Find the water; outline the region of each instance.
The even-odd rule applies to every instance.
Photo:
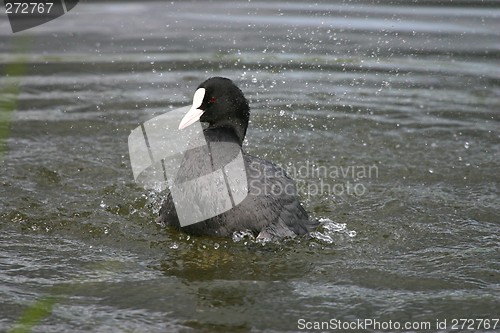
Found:
[[[119,332],[126,331],[171,332],[287,332],[300,331],[300,322],[370,319],[422,325],[447,320],[445,331],[451,330],[453,318],[498,319],[500,304],[499,224],[500,88],[500,7],[493,2],[461,2],[436,6],[433,2],[378,4],[367,2],[306,3],[254,2],[217,2],[201,3],[129,2],[81,3],[65,16],[24,33],[12,34],[3,13],[0,23],[0,72],[20,68],[19,74],[0,78],[1,102],[17,101],[0,175],[0,331],[9,331],[35,308],[46,308],[46,313],[30,324],[34,332]],[[162,198],[134,184],[127,149],[127,135],[139,124],[170,109],[189,104],[197,84],[213,74],[235,79],[251,102],[252,116],[245,147],[248,152],[278,162],[297,179],[302,198],[310,214],[326,222],[312,237],[262,245],[243,233],[229,239],[194,238],[165,229],[153,223]],[[10,88],[19,83],[18,95]],[[381,331],[371,325],[366,331]]]

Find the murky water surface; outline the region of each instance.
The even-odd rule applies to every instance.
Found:
[[[447,320],[447,331],[453,318],[499,319],[500,299],[500,166],[500,7],[491,2],[475,6],[475,2],[433,6],[433,2],[372,5],[372,1],[323,3],[265,1],[267,2],[130,2],[82,3],[61,18],[23,33],[11,34],[5,15],[0,13],[0,73],[0,87],[3,106],[16,102],[15,112],[2,111],[2,117],[12,120],[0,176],[0,331],[9,331],[31,308],[51,308],[32,327],[35,332],[286,332],[301,331],[301,323],[374,319],[382,322],[423,323]],[[197,84],[214,74],[234,79],[251,102],[252,116],[245,147],[248,152],[278,162],[296,178],[308,212],[327,222],[313,236],[265,246],[243,236],[227,240],[191,237],[161,228],[153,222],[162,197],[134,184],[127,149],[127,135],[143,122],[170,109],[189,104]]]

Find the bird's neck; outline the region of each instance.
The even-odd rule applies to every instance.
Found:
[[[219,123],[215,125],[211,125],[204,130],[205,138],[209,141],[214,142],[218,141],[235,142],[241,147],[246,133],[246,127],[241,124],[232,122],[228,122],[226,123]]]

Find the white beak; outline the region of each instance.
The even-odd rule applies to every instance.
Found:
[[[194,123],[199,120],[204,112],[205,111],[198,108],[202,105],[205,93],[205,88],[200,88],[196,90],[196,91],[193,97],[193,102],[192,106],[188,112],[184,116],[179,124],[179,129],[183,129]]]

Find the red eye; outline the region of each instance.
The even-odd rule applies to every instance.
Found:
[[[211,97],[209,101],[209,103],[215,103],[217,99],[215,97]]]

